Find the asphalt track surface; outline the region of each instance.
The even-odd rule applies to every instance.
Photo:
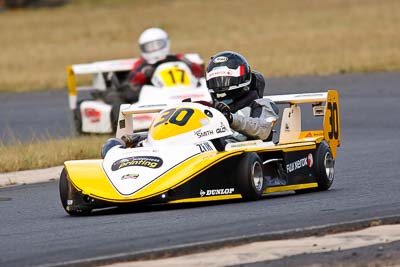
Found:
[[[297,195],[291,193],[272,196],[256,202],[233,202],[185,206],[162,207],[145,210],[126,210],[114,209],[97,212],[88,217],[69,217],[62,208],[59,199],[57,182],[53,182],[5,188],[0,188],[0,266],[50,265],[110,255],[125,255],[203,242],[287,231],[313,226],[319,226],[389,216],[400,216],[400,181],[399,177],[400,155],[400,125],[399,121],[400,107],[400,72],[384,73],[341,75],[325,77],[307,77],[272,79],[267,81],[270,94],[313,92],[334,88],[340,91],[342,147],[338,151],[335,181],[330,191]],[[14,131],[24,131],[30,127],[37,132],[50,129],[52,125],[58,125],[61,136],[71,132],[65,92],[43,92],[16,96],[11,94],[0,95],[1,126],[5,123]],[[22,114],[24,118],[11,119]],[[12,110],[19,106],[22,110]],[[4,126],[0,130],[4,134]],[[27,135],[24,140],[31,138]]]

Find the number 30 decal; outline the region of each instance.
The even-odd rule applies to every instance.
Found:
[[[175,124],[179,126],[184,126],[188,121],[193,114],[195,110],[188,108],[180,108],[178,109],[170,109],[166,111],[160,116],[161,120],[160,120],[153,126],[156,127],[164,123],[170,123]]]
[[[335,102],[330,102],[327,104],[327,108],[330,112],[329,122],[330,124],[331,129],[330,130],[328,133],[329,138],[332,139],[338,139],[339,135],[339,123],[338,110],[337,103]]]

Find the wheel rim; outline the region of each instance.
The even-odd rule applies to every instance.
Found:
[[[334,178],[334,160],[331,154],[329,152],[325,154],[324,166],[325,166],[326,175],[329,181],[332,182]]]
[[[252,170],[252,177],[254,186],[257,191],[261,191],[263,186],[263,178],[262,167],[260,163],[260,162],[257,161],[253,163]]]

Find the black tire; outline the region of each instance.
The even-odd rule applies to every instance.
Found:
[[[316,169],[318,188],[319,191],[323,191],[328,190],[331,186],[333,182],[334,178],[334,165],[335,161],[332,154],[331,150],[327,142],[323,140],[319,145],[316,151]]]
[[[76,134],[81,135],[87,135],[90,133],[83,132],[82,129],[82,121],[81,108],[80,108],[82,103],[85,101],[91,101],[95,99],[88,98],[86,99],[78,100],[76,108],[73,111],[73,119],[74,127]]]
[[[121,103],[117,104],[112,105],[112,106],[110,114],[111,128],[112,126],[113,133],[116,133],[118,126],[118,122],[120,107]]]
[[[82,119],[80,111],[80,106],[78,105],[76,109],[73,110],[73,120],[75,132],[79,135],[83,135],[85,133],[82,130]]]
[[[318,186],[319,187],[299,190],[295,190],[296,193],[299,194],[315,192],[320,191],[324,191],[329,189],[333,182],[334,176],[334,160],[332,157],[332,153],[330,148],[327,142],[323,140],[319,145],[316,151],[315,156],[315,165],[317,178],[316,178]],[[328,167],[331,167],[332,172],[328,172],[326,166],[328,160]]]
[[[91,209],[87,209],[81,210],[83,209],[77,210],[71,210],[67,208],[67,204],[69,192],[72,188],[72,186],[69,181],[67,177],[67,173],[64,167],[63,169],[60,176],[59,187],[60,197],[61,203],[64,209],[69,215],[74,216],[83,216],[88,215],[91,213]]]
[[[259,156],[256,153],[252,152],[250,153],[244,153],[239,161],[236,179],[236,184],[239,191],[243,199],[248,200],[256,200],[261,199],[264,187],[263,166],[262,162]]]

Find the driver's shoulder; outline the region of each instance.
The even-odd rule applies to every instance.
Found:
[[[260,99],[256,99],[252,102],[256,104],[256,105],[253,106],[260,106],[265,109],[271,112],[271,111],[276,114],[273,115],[278,115],[279,113],[279,109],[278,107],[271,99],[267,98],[258,98]]]

